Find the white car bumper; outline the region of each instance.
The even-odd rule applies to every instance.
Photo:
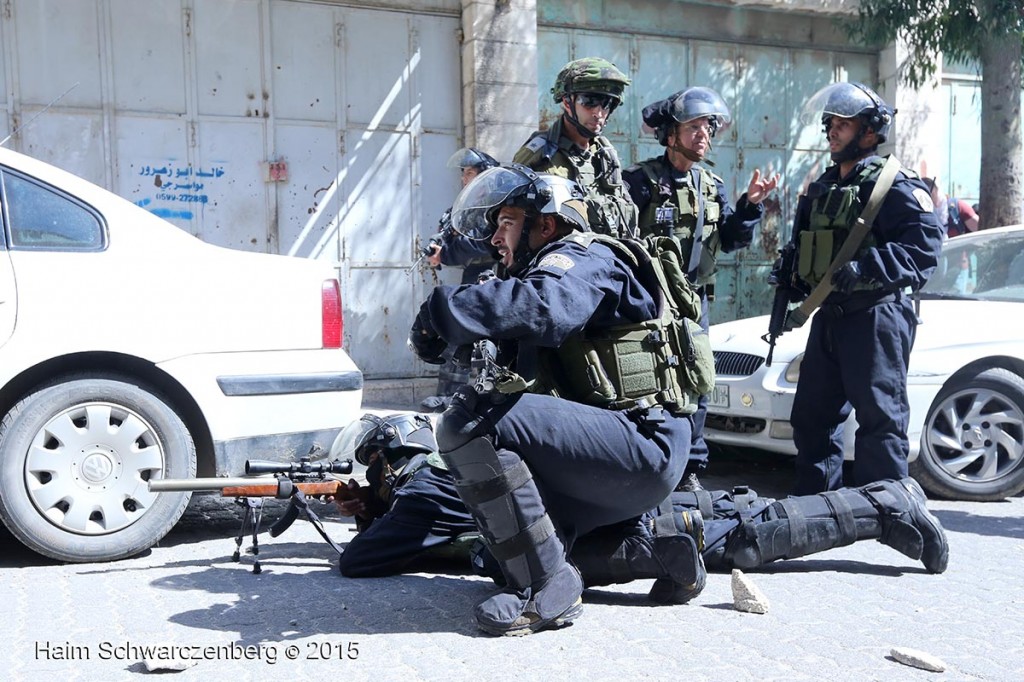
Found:
[[[191,395],[206,418],[219,465],[217,474],[236,474],[243,470],[244,459],[293,459],[305,455],[314,444],[328,450],[336,433],[360,414],[363,381],[361,373],[342,350],[302,350],[191,355],[162,363],[158,366],[175,378]]]

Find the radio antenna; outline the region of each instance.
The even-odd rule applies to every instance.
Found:
[[[34,115],[26,122],[19,126],[0,142],[0,146],[4,146],[11,138],[30,125],[41,115],[44,113],[72,90],[80,84],[80,82],[76,82],[66,90],[48,103],[46,106]]]

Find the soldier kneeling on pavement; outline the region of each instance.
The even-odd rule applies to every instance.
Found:
[[[668,502],[632,521],[600,528],[577,539],[568,558],[581,573],[586,588],[654,577],[651,599],[662,604],[684,601],[703,586],[704,575],[694,575],[692,564],[677,559],[686,554],[672,551],[672,544],[696,544],[709,570],[752,569],[777,560],[801,557],[872,538],[922,563],[930,573],[943,573],[948,563],[948,543],[939,521],[926,509],[924,493],[912,477],[814,495],[775,500],[758,496],[753,490],[673,492]],[[342,515],[355,517],[360,532],[348,544],[338,564],[343,575],[352,578],[374,577],[413,572],[430,559],[459,560],[476,572],[503,581],[503,577],[480,538],[478,527],[460,498],[453,477],[438,454],[430,420],[422,415],[405,413],[379,417],[369,413],[343,430],[332,447],[331,458],[352,457],[367,466],[368,500],[337,502]]]
[[[436,361],[448,345],[492,348],[475,384],[461,388],[437,423],[438,450],[487,550],[501,571],[504,588],[475,607],[476,625],[492,635],[519,635],[568,624],[582,612],[581,558],[569,559],[577,541],[596,531],[621,534],[622,540],[594,546],[607,572],[590,569],[592,580],[605,582],[637,577],[659,577],[651,591],[652,600],[683,604],[701,591],[705,576],[695,515],[675,515],[668,500],[686,465],[697,396],[708,387],[711,354],[706,335],[699,333],[699,300],[665,250],[670,246],[617,240],[590,232],[582,190],[572,181],[514,164],[487,169],[461,192],[452,209],[453,227],[465,234],[467,221],[484,230],[500,256],[505,278],[474,285],[436,287],[421,307],[410,333],[409,344],[424,361]],[[896,544],[913,542],[935,567],[943,563],[917,534],[888,532],[882,536]],[[841,517],[835,541],[852,542],[856,537],[859,506]],[[908,481],[900,498],[911,520],[924,514]],[[642,515],[660,507],[649,538],[634,543]],[[806,541],[821,542],[816,524],[808,523]],[[767,535],[759,561],[770,554],[776,533]],[[900,491],[883,486],[877,498],[895,497]],[[913,522],[886,528],[916,528]]]
[[[437,422],[438,449],[491,555],[501,570],[506,587],[474,609],[477,626],[493,635],[519,635],[568,624],[582,612],[583,579],[567,558],[575,540],[598,528],[634,519],[669,497],[686,464],[695,392],[683,388],[671,362],[684,356],[682,323],[647,270],[654,266],[617,239],[591,233],[582,189],[573,181],[515,164],[487,169],[461,192],[452,209],[453,227],[463,233],[479,228],[499,253],[505,278],[474,285],[436,287],[422,306],[410,332],[410,347],[426,362],[434,361],[448,346],[490,346],[488,363],[472,387],[462,387]],[[686,535],[669,546],[681,593],[670,590],[664,598],[683,601],[700,589],[704,570],[693,539]],[[483,226],[474,218],[483,213]]]

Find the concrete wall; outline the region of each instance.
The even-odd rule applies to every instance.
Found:
[[[466,144],[486,150],[498,159],[510,159],[521,143],[538,127],[537,92],[537,9],[535,0],[462,0],[463,43],[462,47],[463,115]]]

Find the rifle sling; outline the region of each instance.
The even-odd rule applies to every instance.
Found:
[[[701,256],[705,211],[705,200],[703,195],[702,174],[698,168],[694,166],[691,170],[691,175],[698,201],[696,225],[693,234],[693,241],[686,268],[686,274],[691,283],[696,284]]]
[[[900,162],[893,156],[889,156],[878,177],[866,205],[836,256],[815,288],[799,307],[789,312],[787,328],[798,327],[805,323],[810,316],[824,301],[833,290],[832,277],[835,271],[850,261],[869,232],[900,167]]]

